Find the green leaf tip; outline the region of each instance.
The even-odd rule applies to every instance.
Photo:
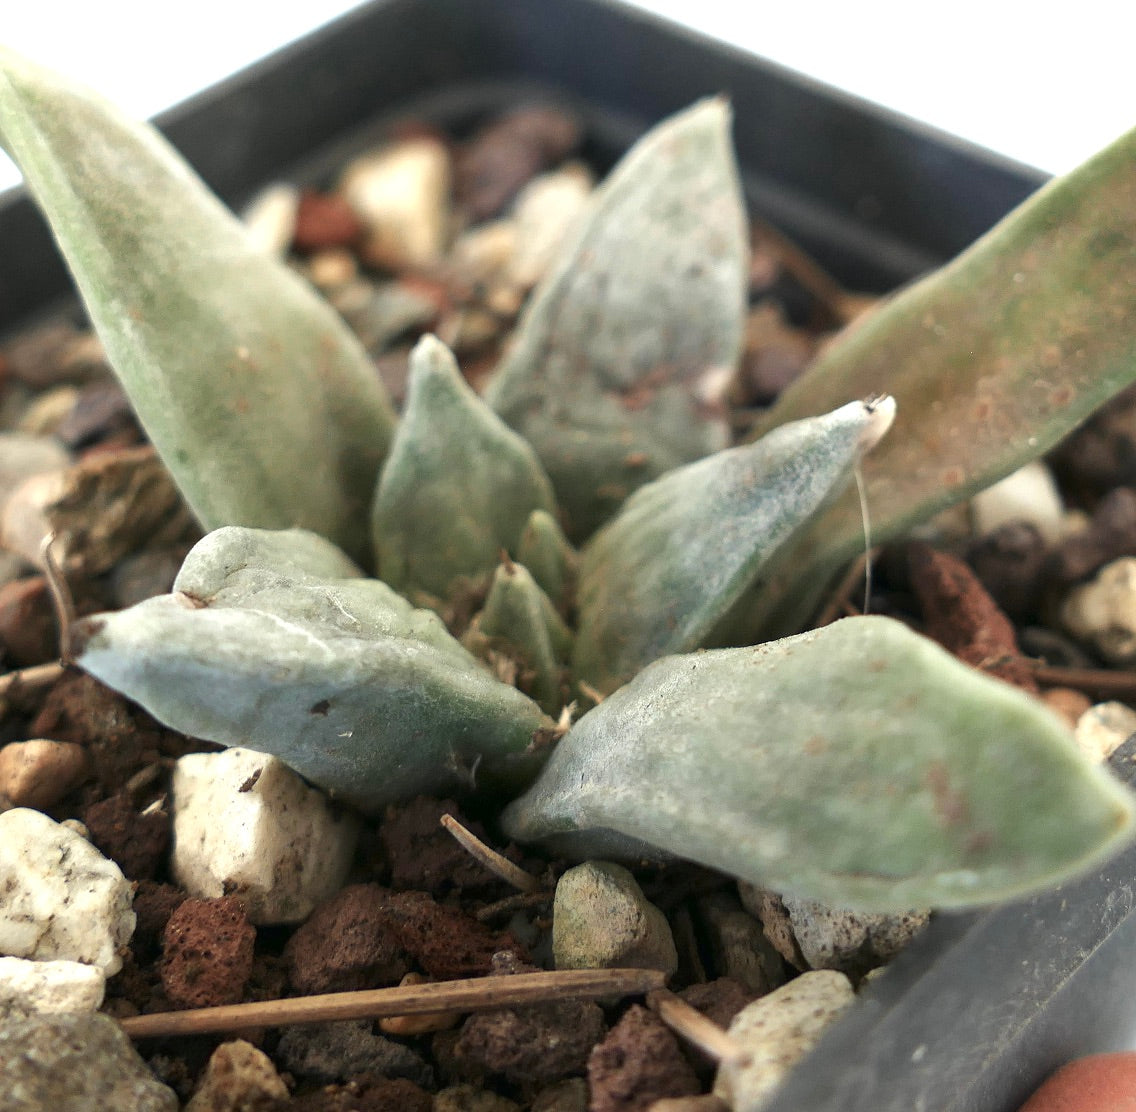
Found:
[[[1043,455],[1114,394],[1136,380],[1136,173],[1135,129],[1079,167],[1045,185],[960,256],[926,278],[897,293],[836,337],[759,422],[756,435],[873,389],[895,395],[901,412],[894,433],[865,463],[863,472],[874,537],[881,541],[896,536]],[[774,636],[801,628],[830,579],[860,546],[860,510],[856,498],[846,497],[819,518],[765,594],[761,635]]]
[[[452,354],[436,337],[426,335],[412,351],[406,409],[380,477],[372,512],[373,540],[382,579],[401,592],[434,603],[448,600],[459,583],[479,583],[492,575],[503,550],[515,555],[526,523],[536,508],[550,513],[556,508],[552,487],[532,448],[487,407],[462,377]]]
[[[504,656],[517,671],[516,685],[535,700],[546,713],[556,717],[568,702],[567,663],[570,657],[573,636],[547,595],[523,565],[508,560],[499,565],[494,575],[484,606],[463,638],[463,643],[479,656],[488,659]]]
[[[730,110],[722,99],[699,102],[652,129],[627,153],[596,192],[591,209],[532,298],[519,325],[513,345],[487,390],[487,400],[500,415],[533,443],[554,484],[571,538],[585,537],[612,514],[629,493],[664,472],[723,447],[728,442],[723,393],[741,351],[749,255],[744,206],[729,136]]]
[[[153,127],[130,119],[99,96],[0,47],[0,141],[21,169],[29,190],[46,217],[112,364],[150,438],[192,509],[206,528],[235,524],[275,528],[299,525],[330,537],[357,559],[367,552],[366,513],[381,460],[394,429],[394,413],[365,351],[336,314],[302,279],[252,246],[242,226]]]
[[[614,520],[593,537],[583,550],[578,591],[579,629],[573,661],[574,674],[605,694],[615,689],[657,658],[706,646],[781,549],[845,486],[862,455],[882,438],[894,419],[895,403],[889,396],[845,405],[829,414],[784,425],[755,443],[723,451],[673,471],[634,493]]]
[[[528,697],[497,680],[447,632],[436,614],[417,609],[383,583],[364,577],[341,552],[321,537],[306,531],[269,532],[232,527],[212,532],[191,551],[170,593],[120,612],[97,615],[77,625],[78,665],[136,701],[167,725],[196,737],[274,754],[314,783],[369,814],[419,793],[477,789],[513,793],[532,778],[541,760],[534,741],[551,723]]]
[[[978,673],[893,619],[865,616],[764,645],[663,658],[582,718],[560,743],[535,785],[504,812],[505,830],[517,840],[547,839],[576,857],[660,852],[693,860],[763,886],[842,907],[898,912],[911,907],[961,907],[1010,899],[1059,883],[1116,852],[1134,836],[1133,796],[1103,768],[1091,764],[1077,751],[1065,725],[1030,695]]]

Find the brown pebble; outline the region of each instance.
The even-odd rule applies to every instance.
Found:
[[[0,587],[0,642],[4,662],[8,667],[21,668],[48,662],[58,657],[59,651],[58,630],[46,581],[42,575],[10,581]]]
[[[433,1101],[431,1094],[410,1080],[403,1078],[388,1079],[372,1073],[364,1073],[350,1079],[342,1085],[329,1085],[315,1092],[294,1095],[288,1107],[289,1112],[431,1112]]]
[[[276,1112],[290,1097],[288,1089],[267,1055],[247,1041],[238,1039],[221,1044],[211,1055],[200,1086],[185,1108],[185,1112]]]
[[[295,931],[284,950],[291,986],[302,995],[383,987],[396,984],[409,968],[407,955],[398,934],[398,926],[386,907],[391,893],[386,889],[372,883],[347,886],[316,909],[302,926]]]
[[[1046,1081],[1021,1108],[1019,1112],[1136,1112],[1136,1051],[1086,1056],[1061,1068]]]
[[[1130,386],[1116,395],[1096,411],[1076,430],[1062,441],[1053,452],[1052,461],[1055,471],[1068,486],[1083,494],[1099,493],[1120,486],[1136,486],[1136,386]]]
[[[696,1095],[701,1089],[693,1069],[681,1050],[677,1039],[653,1013],[638,1005],[633,1005],[602,1042],[594,1048],[588,1061],[587,1074],[591,1096],[588,1112],[643,1112],[658,1099]]]
[[[364,229],[362,223],[347,201],[337,194],[328,194],[308,189],[301,194],[293,237],[293,246],[299,252],[310,252],[328,248],[350,247],[359,241]]]
[[[527,107],[512,111],[491,122],[472,137],[458,153],[455,164],[455,193],[459,204],[475,222],[496,216],[524,185],[540,171],[566,158],[580,142],[581,131],[578,121],[568,113],[553,107]]]
[[[926,543],[914,542],[907,547],[910,582],[922,608],[926,634],[963,661],[998,678],[1032,692],[1039,690],[1033,673],[1020,651],[1012,623],[994,601],[969,566],[959,558],[936,550]]]
[[[1036,525],[1022,521],[1012,521],[999,526],[975,541],[967,550],[967,561],[998,606],[1009,616],[1019,621],[1029,619],[1035,614],[1040,600],[1047,560],[1048,545]]]
[[[815,355],[816,343],[805,330],[789,327],[779,303],[767,301],[750,310],[746,323],[744,346],[737,378],[738,395],[736,402],[742,406],[770,405],[785,388],[798,377]]]
[[[1074,728],[1081,716],[1093,705],[1091,699],[1082,692],[1074,689],[1061,687],[1055,687],[1041,692],[1041,700],[1070,724]]]
[[[186,899],[170,916],[163,935],[163,955],[161,963],[161,978],[164,991],[175,1007],[189,1008],[214,1006],[239,1002],[251,972],[256,931],[248,921],[243,905],[236,896],[211,899]]]
[[[117,793],[86,808],[83,818],[92,842],[103,854],[117,863],[127,878],[132,880],[153,879],[163,861],[171,837],[171,819],[169,813],[161,809],[139,812],[125,793]]]
[[[759,995],[729,977],[721,977],[709,982],[691,985],[681,990],[678,994],[683,1001],[696,1009],[720,1027],[727,1028],[736,1014]]]
[[[6,796],[16,806],[46,809],[58,802],[89,773],[88,756],[82,747],[71,743],[42,739],[34,739],[26,742],[13,742],[0,749],[0,793]]]
[[[430,1014],[393,1016],[380,1019],[379,1026],[383,1033],[399,1037],[413,1037],[444,1030],[454,1027],[462,1019],[462,1012],[437,1012]],[[398,984],[403,987],[430,983],[429,979],[421,974],[410,972],[405,975]]]
[[[595,1002],[566,1000],[519,1009],[507,1009],[478,1013],[466,1020],[455,1048],[456,1057],[492,1073],[500,1074],[513,1083],[534,1086],[547,1085],[584,1071],[592,1051],[603,1035],[605,1026],[602,1009]]]

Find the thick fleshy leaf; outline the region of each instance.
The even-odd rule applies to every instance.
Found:
[[[479,656],[490,661],[503,658],[516,672],[516,685],[530,696],[550,715],[557,716],[567,701],[567,663],[571,654],[572,634],[548,597],[523,565],[508,561],[497,568],[484,606],[463,638],[463,643]]]
[[[382,578],[407,596],[436,604],[448,600],[462,583],[478,583],[492,575],[503,550],[515,555],[525,525],[535,508],[550,512],[556,507],[551,485],[532,448],[492,412],[463,379],[451,352],[432,335],[420,340],[411,355],[407,405],[380,478],[372,515],[373,541]]]
[[[578,594],[579,628],[573,660],[573,673],[603,693],[611,692],[656,658],[705,646],[781,549],[847,484],[858,461],[889,429],[896,409],[892,398],[850,403],[827,415],[784,425],[758,442],[723,451],[674,471],[634,493],[614,520],[593,537],[582,552]]]
[[[866,460],[863,470],[874,538],[884,540],[964,499],[1048,451],[1112,395],[1136,380],[1136,129],[1074,171],[1046,185],[956,260],[903,292],[844,332],[784,394],[759,426],[758,434],[872,390],[896,397],[900,414],[891,437]],[[845,498],[820,517],[801,541],[797,554],[768,585],[755,615],[754,636],[765,637],[794,632],[805,622],[829,578],[860,544],[860,509],[855,498]]]
[[[632,491],[666,471],[725,446],[728,433],[720,398],[740,352],[749,254],[743,203],[729,138],[730,111],[722,100],[707,100],[658,125],[632,148],[594,195],[591,212],[565,244],[557,263],[534,294],[511,349],[486,393],[491,405],[535,446],[555,486],[570,536],[581,538],[607,519]]]
[[[393,429],[393,411],[363,349],[338,317],[297,275],[253,247],[241,225],[154,129],[126,117],[105,100],[11,52],[0,48],[0,143],[16,161],[60,246],[105,349],[145,428],[190,506],[207,529],[231,523],[267,527],[305,526],[331,538],[359,559],[366,553],[366,514],[378,469]]]
[[[85,619],[76,628],[77,664],[139,703],[172,728],[226,745],[247,747],[276,755],[308,779],[368,813],[415,794],[477,787],[512,791],[532,777],[539,763],[533,736],[551,723],[525,695],[500,682],[450,636],[435,614],[416,609],[382,582],[366,578],[331,544],[305,531],[270,532],[229,527],[210,534],[191,551],[169,595],[152,598],[129,609]]]
[[[982,675],[892,619],[855,618],[766,645],[663,658],[582,718],[563,739],[532,789],[505,810],[504,829],[517,840],[551,839],[560,849],[582,857],[658,851],[697,861],[767,887],[850,908],[897,912],[914,906],[955,907],[1008,899],[1059,882],[1115,852],[1133,835],[1135,817],[1131,793],[1077,751],[1065,725],[1041,703],[1018,689]]]
[[[574,598],[579,555],[568,541],[553,515],[543,510],[535,510],[526,524],[517,547],[516,561],[527,568],[538,585],[562,611],[566,608],[570,600]]]

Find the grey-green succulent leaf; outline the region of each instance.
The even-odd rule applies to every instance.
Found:
[[[571,655],[573,635],[549,598],[524,566],[514,562],[505,562],[497,568],[485,603],[463,638],[463,643],[479,656],[490,659],[492,654],[502,654],[517,670],[517,686],[527,693],[550,715],[557,716],[567,701],[567,664]]]
[[[555,510],[552,486],[532,448],[487,407],[463,379],[451,352],[432,335],[419,340],[411,356],[407,404],[388,458],[382,470],[372,512],[373,540],[382,579],[408,596],[438,604],[451,598],[457,585],[487,580],[498,564],[502,550],[515,555],[524,526],[535,509]]]
[[[545,510],[534,510],[526,524],[517,547],[516,561],[526,567],[535,581],[561,612],[565,611],[575,592],[579,555],[567,539],[554,516]]]
[[[1073,171],[1048,183],[954,261],[893,297],[837,337],[762,419],[759,434],[870,389],[895,395],[900,411],[895,432],[864,464],[864,481],[875,537],[881,540],[900,534],[1044,454],[1114,394],[1136,379],[1136,136],[1135,129]],[[764,638],[797,631],[805,623],[830,578],[859,548],[859,503],[853,496],[833,505],[801,539],[796,555],[769,584],[754,615],[753,635]]]
[[[844,487],[864,453],[879,441],[892,423],[896,405],[890,397],[847,404],[827,415],[789,423],[754,443],[718,453],[675,470],[635,492],[616,517],[589,541],[582,552],[577,600],[579,623],[572,672],[604,694],[614,690],[657,658],[706,646],[781,549]]]
[[[154,128],[130,119],[100,97],[6,49],[0,49],[0,143],[19,165],[32,196],[44,211],[107,353],[149,436],[202,525],[305,526],[335,540],[357,559],[367,552],[366,511],[394,422],[393,411],[364,350],[336,314],[297,275],[253,247],[241,226]]]
[[[657,126],[632,148],[596,192],[590,212],[532,298],[518,328],[514,345],[488,388],[487,399],[504,419],[534,444],[556,488],[571,537],[585,536],[610,516],[633,490],[668,470],[724,447],[728,437],[722,396],[741,348],[749,251],[744,208],[729,136],[730,112],[722,100],[705,100]]]
[[[1060,882],[1114,853],[1133,836],[1136,815],[1128,789],[1078,753],[1066,728],[1042,703],[1016,688],[985,676],[892,619],[853,618],[770,644],[663,658],[583,717],[561,741],[534,786],[504,812],[505,830],[519,840],[547,839],[575,856],[597,856],[652,851],[690,859],[770,888],[850,908],[897,912],[913,906],[956,907],[1005,900]]]
[[[541,760],[534,741],[551,723],[528,697],[500,681],[451,637],[435,614],[417,609],[382,582],[365,578],[331,543],[304,531],[267,532],[233,527],[212,532],[190,552],[170,594],[151,599],[124,611],[97,615],[78,624],[78,665],[145,707],[163,723],[193,736],[274,754],[316,784],[369,813],[419,793],[477,788],[511,792],[531,780]]]

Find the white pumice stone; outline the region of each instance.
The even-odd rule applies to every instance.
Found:
[[[1112,663],[1127,664],[1136,661],[1136,557],[1121,557],[1103,567],[1091,581],[1073,589],[1066,598],[1061,610],[1061,620],[1068,631],[1078,638],[1091,643],[1102,656]]]
[[[1052,472],[1043,461],[1035,460],[975,495],[971,501],[971,511],[975,534],[983,536],[1010,522],[1027,522],[1035,526],[1048,545],[1060,540],[1064,532],[1064,506]]]
[[[516,242],[510,269],[513,280],[524,286],[533,286],[546,274],[553,264],[567,236],[582,217],[587,208],[594,184],[590,170],[583,163],[573,162],[557,170],[542,174],[531,180],[518,194],[514,207],[515,234]]]
[[[1117,700],[1093,705],[1078,718],[1074,731],[1074,738],[1078,747],[1092,760],[1098,762],[1106,762],[1115,750],[1136,732],[1136,711]]]
[[[342,888],[360,830],[356,817],[331,805],[324,794],[308,785],[277,758],[251,750],[233,747],[222,752],[189,754],[177,762],[172,781],[173,845],[172,868],[175,879],[193,896],[205,898],[235,895],[243,900],[249,920],[258,925],[295,923],[304,920],[316,906]]]
[[[30,808],[15,808],[0,815],[0,915],[0,954],[43,961],[59,959],[93,965],[109,977],[122,968],[121,954],[133,934],[136,918],[132,908],[133,886],[124,877],[119,867],[73,830]]]
[[[242,218],[249,237],[257,249],[268,255],[283,257],[290,246],[295,230],[300,200],[300,191],[296,186],[285,183],[275,183],[262,190],[243,211]]]
[[[58,960],[38,961],[8,956],[0,958],[0,1023],[23,1018],[33,1014],[95,1012],[101,1004],[104,996],[106,979],[102,969],[79,962]]]
[[[742,1009],[729,1025],[728,1034],[746,1053],[737,1061],[723,1060],[715,1081],[714,1094],[728,1103],[733,1112],[759,1112],[767,1103],[790,1070],[817,1042],[825,1030],[852,1002],[854,995],[850,980],[842,973],[830,970],[819,970],[806,973]]]

